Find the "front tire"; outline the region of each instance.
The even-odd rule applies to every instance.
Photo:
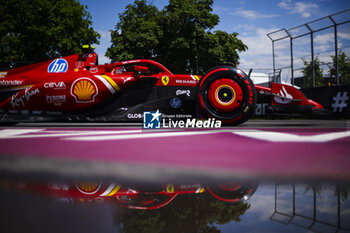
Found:
[[[197,86],[197,100],[200,108],[205,115],[210,118],[215,118],[222,121],[223,123],[233,125],[238,125],[248,120],[254,112],[256,103],[256,93],[254,85],[248,76],[241,70],[229,65],[221,65],[210,70],[202,77]]]

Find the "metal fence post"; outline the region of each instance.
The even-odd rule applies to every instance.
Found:
[[[337,29],[337,24],[334,19],[330,16],[328,16],[330,20],[331,20],[334,25],[334,32],[335,48],[335,58],[333,66],[334,65],[335,65],[336,79],[337,86],[341,85],[340,84],[339,75],[338,56],[338,46]]]
[[[274,45],[274,41],[272,41],[273,56],[273,76],[275,80],[275,56]]]
[[[290,33],[286,30],[285,31],[288,36],[289,36],[290,40],[290,49],[291,65],[291,83],[293,87],[294,85],[294,67],[293,52],[293,38]]]
[[[305,25],[308,29],[310,31],[311,47],[311,56],[312,72],[312,86],[313,88],[316,87],[315,67],[314,54],[314,45],[313,41],[314,43],[313,36],[313,30],[311,28],[308,24],[305,24]]]
[[[273,65],[273,79],[275,79],[275,69],[276,71],[275,66],[275,56],[274,43],[275,41],[271,38],[270,34],[267,34],[267,35],[271,41],[272,43],[272,51]]]

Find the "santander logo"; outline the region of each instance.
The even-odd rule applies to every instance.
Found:
[[[277,97],[279,96],[274,96],[274,99],[277,103],[282,104],[286,104],[290,103],[293,98],[293,96],[289,94],[286,90],[284,86],[283,86],[281,90],[280,91],[279,95],[285,98]]]

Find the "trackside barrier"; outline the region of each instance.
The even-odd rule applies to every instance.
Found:
[[[324,108],[328,109],[332,112],[331,117],[339,118],[343,118],[350,119],[350,86],[337,86],[335,87],[329,87],[309,88],[301,89],[307,98],[311,99],[321,104]]]

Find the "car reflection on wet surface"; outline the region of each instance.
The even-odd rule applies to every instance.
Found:
[[[1,225],[5,232],[234,232],[350,232],[350,201],[348,200],[349,186],[342,184],[318,183],[269,182],[236,181],[230,182],[224,181],[212,182],[208,184],[198,183],[167,183],[157,184],[127,183],[90,181],[78,182],[39,182],[8,179],[1,179],[0,186]]]
[[[350,232],[350,203],[348,199],[350,175],[349,164],[350,134],[348,121],[250,121],[243,127],[225,127],[219,130],[175,130],[145,131],[137,127],[114,125],[37,124],[23,125],[2,128],[0,134],[0,214],[1,232],[124,232],[128,233],[155,232],[215,233],[224,232]]]

